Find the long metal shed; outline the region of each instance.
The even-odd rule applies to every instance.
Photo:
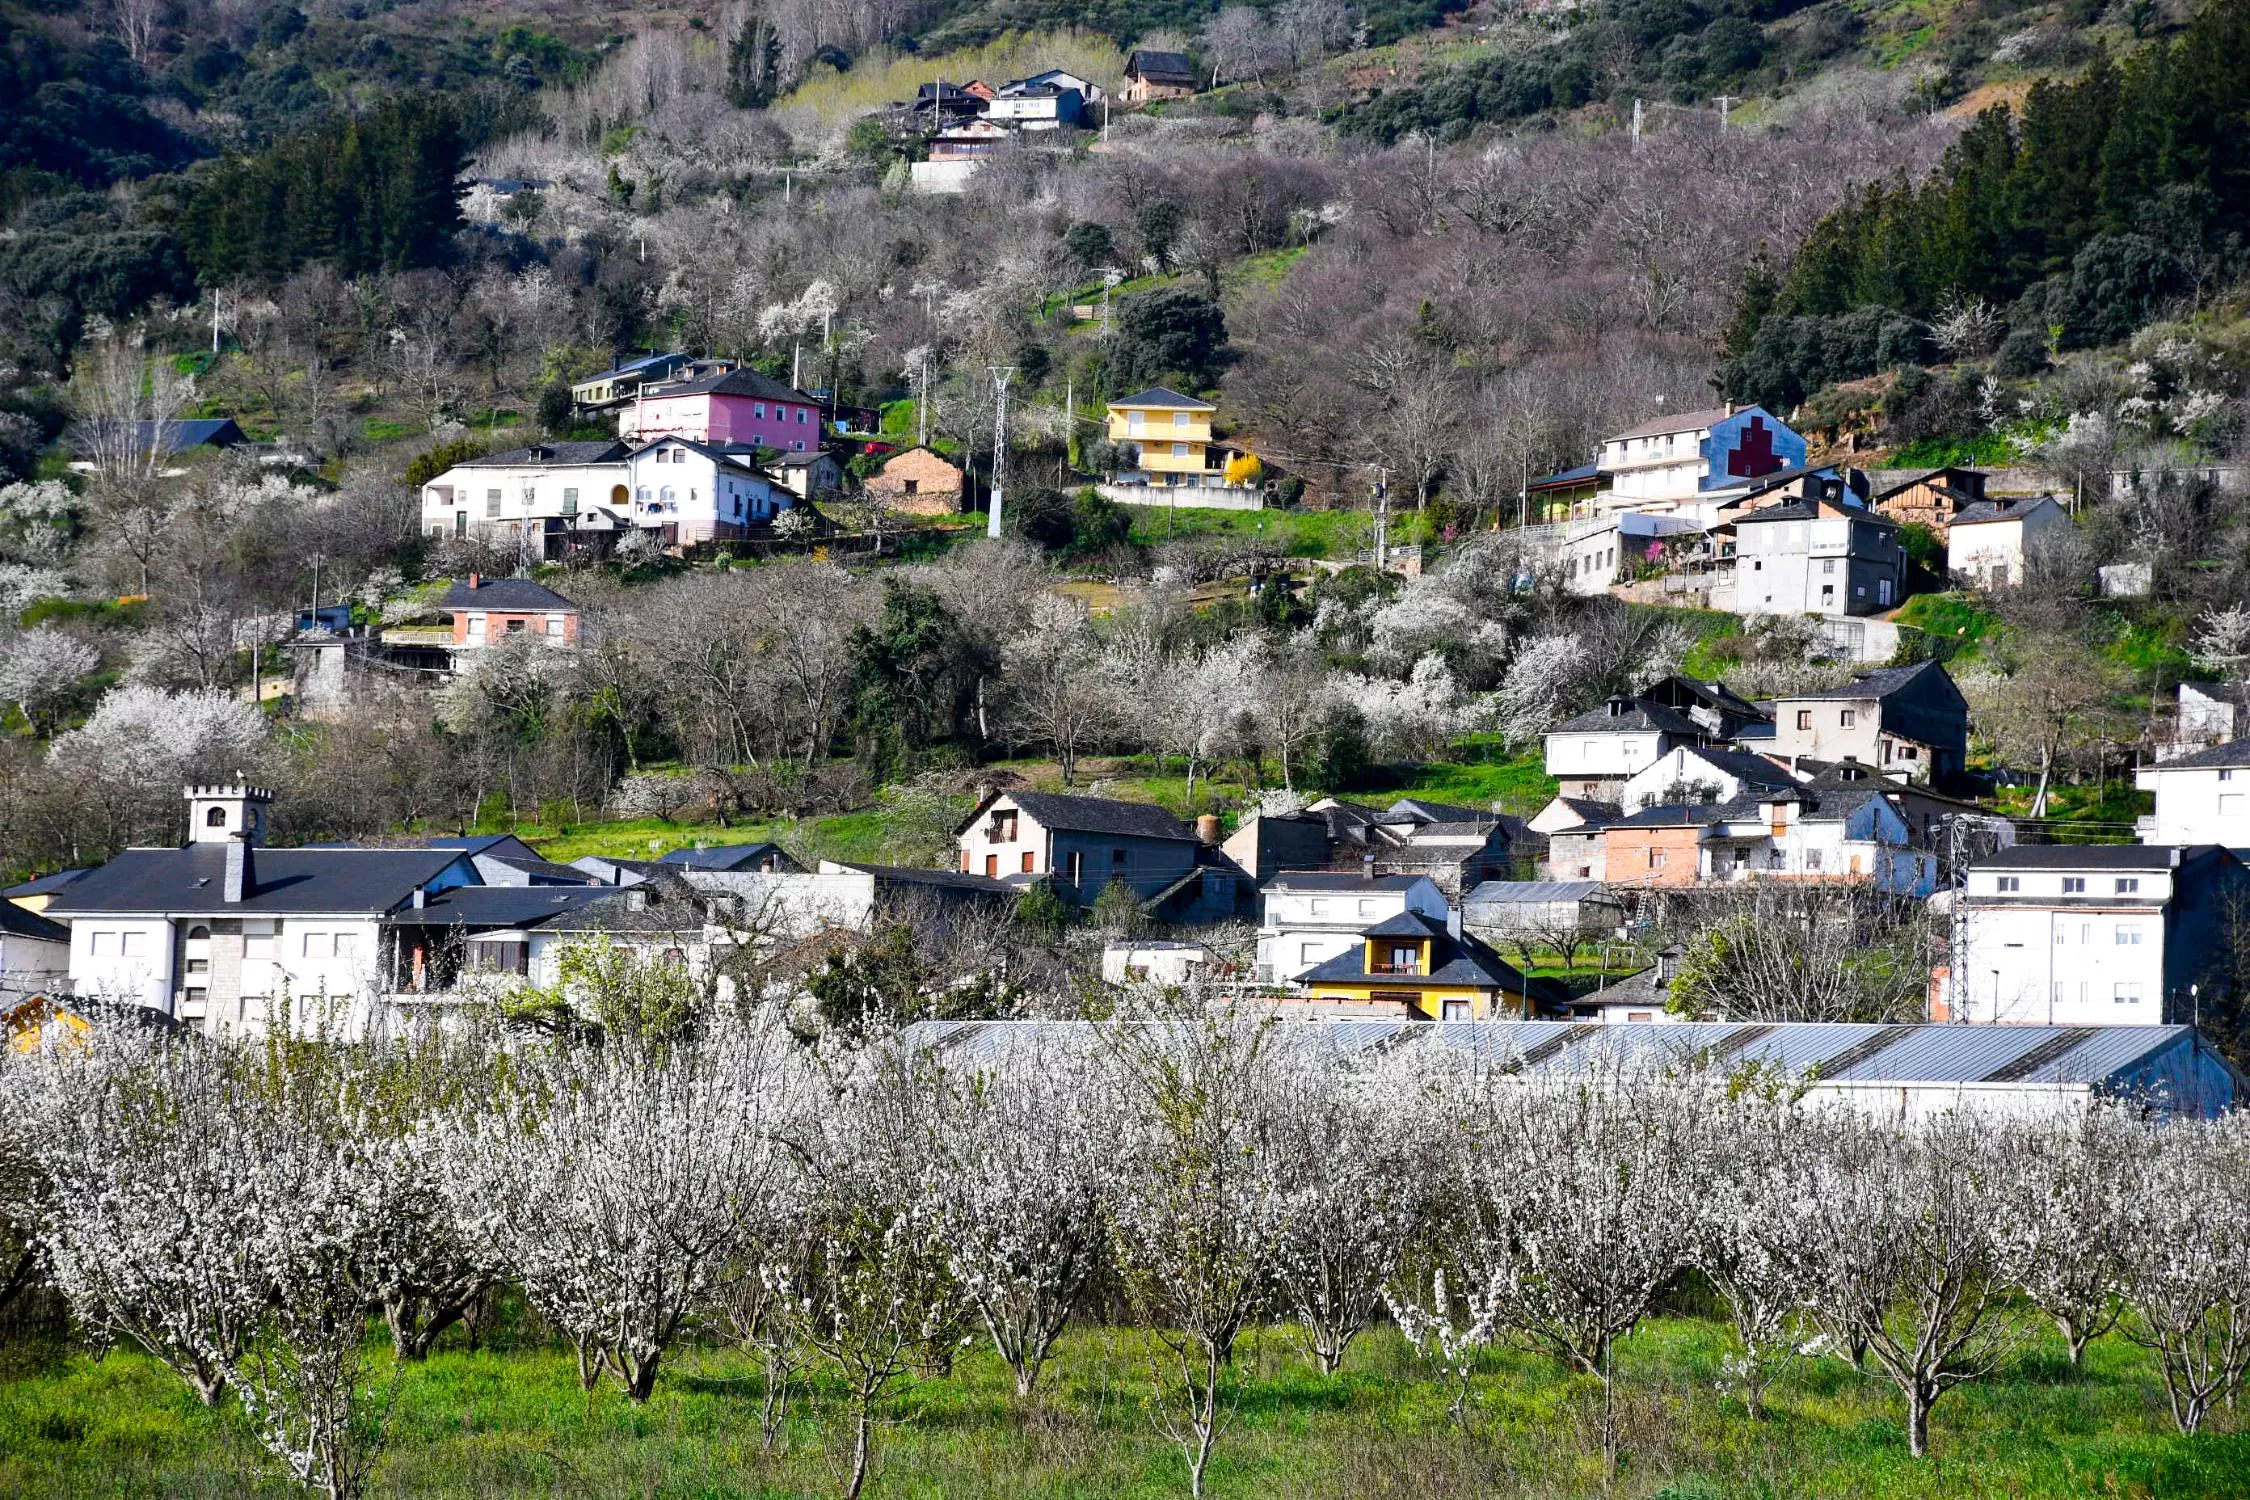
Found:
[[[2124,1098],[2163,1114],[2209,1118],[2233,1108],[2243,1093],[2243,1080],[2188,1026],[2061,1027],[1900,1024],[1675,1022],[1620,1027],[1588,1023],[1521,1021],[1428,1022],[1281,1018],[1275,1022],[1292,1042],[1329,1048],[1344,1057],[1394,1055],[1415,1047],[1465,1052],[1502,1071],[1541,1076],[1589,1075],[1612,1066],[1767,1071],[1802,1088],[1808,1101],[1842,1104],[1906,1120],[1960,1107],[2005,1114],[2048,1114],[2084,1109],[2100,1098]],[[967,1068],[992,1066],[1010,1056],[1052,1045],[1093,1043],[1105,1027],[1152,1023],[1061,1021],[921,1022],[907,1029],[905,1040]]]

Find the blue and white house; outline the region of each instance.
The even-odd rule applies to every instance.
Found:
[[[1700,514],[1774,473],[1804,467],[1808,454],[1806,441],[1763,407],[1728,405],[1724,407],[1658,417],[1601,440],[1595,465],[1604,486],[1592,501],[1599,513],[1631,512]]]

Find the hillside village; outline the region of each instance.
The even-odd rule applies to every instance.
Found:
[[[2250,189],[2250,0],[1667,3],[1339,0],[1059,8],[1042,0],[787,1],[619,14],[569,5],[0,5],[0,1107],[0,1493],[452,1493],[1492,1495],[2240,1493],[2250,1318]]]

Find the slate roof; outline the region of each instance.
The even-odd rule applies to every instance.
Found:
[[[1980,870],[2163,870],[2171,867],[2174,845],[2123,844],[2119,845],[2020,845],[1996,851],[1975,862],[1972,868]],[[2218,845],[2184,846],[2178,851],[2183,862],[2219,850]]]
[[[1879,668],[1856,676],[1851,682],[1837,687],[1792,694],[1776,702],[1782,704],[1803,700],[1857,700],[1880,699],[1904,689],[1923,673],[1942,669],[1936,661],[1926,661],[1908,666]]]
[[[1113,799],[1013,791],[995,794],[961,828],[965,832],[997,797],[1005,796],[1036,822],[1048,829],[1178,841],[1197,842],[1193,830],[1159,806]]]
[[[1385,937],[1442,938],[1449,936],[1445,922],[1411,910],[1404,910],[1360,931],[1359,936],[1380,938]]]
[[[1544,476],[1531,481],[1528,488],[1532,490],[1573,487],[1595,481],[1599,474],[1598,464],[1590,463]]]
[[[1165,388],[1151,387],[1124,398],[1109,402],[1110,407],[1136,407],[1186,408],[1196,410],[1216,410],[1212,404]]]
[[[1955,527],[2006,521],[2020,521],[2041,504],[2055,505],[2051,497],[2042,495],[2009,499],[1976,501],[1966,506],[1953,517],[1951,524]]]
[[[630,449],[622,440],[602,441],[559,441],[507,450],[464,462],[456,467],[533,467],[578,466],[622,460]]]
[[[8,900],[0,900],[0,934],[30,940],[61,943],[69,942],[69,930],[64,925],[32,912]]]
[[[491,858],[499,864],[522,874],[535,882],[550,884],[585,885],[597,883],[593,876],[572,866],[536,857],[529,858],[494,854]]]
[[[1750,786],[1769,789],[1794,787],[1801,784],[1786,769],[1777,765],[1770,759],[1757,753],[1723,746],[1682,746],[1683,753],[1694,757]]]
[[[232,447],[250,441],[232,418],[174,420],[160,424],[152,420],[139,420],[134,423],[136,447],[146,450],[152,446],[161,453],[175,455],[203,446]],[[73,424],[65,436],[67,445],[80,455],[110,430],[108,419],[95,418]],[[160,435],[162,442],[153,442]]]
[[[423,908],[404,908],[389,914],[385,920],[393,925],[460,926],[466,928],[513,928],[550,925],[552,920],[597,902],[620,899],[644,886],[620,887],[604,885],[542,886],[470,886],[454,888],[430,897]]]
[[[83,869],[66,869],[33,879],[0,891],[0,900],[11,900],[18,897],[31,897],[57,893],[89,872]]]
[[[65,889],[48,908],[51,914],[74,917],[107,913],[185,913],[219,915],[381,914],[407,903],[415,887],[425,885],[466,856],[459,850],[287,849],[251,849],[250,886],[241,902],[224,901],[225,845],[212,843],[173,849],[129,849]],[[556,888],[512,888],[545,892]]]
[[[1588,824],[1597,824],[1617,818],[1623,810],[1619,804],[1592,799],[1563,797],[1558,796],[1556,800],[1576,814]]]
[[[1566,720],[1552,728],[1548,733],[1581,733],[1655,731],[1698,738],[1705,732],[1682,712],[1635,697],[1621,714],[1613,714],[1607,705]]]
[[[961,893],[1012,897],[1018,893],[1018,887],[1008,882],[976,874],[950,870],[891,866],[843,861],[835,861],[839,866],[876,877],[879,882],[928,886]]]
[[[1416,882],[1427,877],[1407,874],[1392,874],[1369,877],[1357,874],[1300,871],[1279,873],[1267,881],[1261,889],[1268,891],[1388,891],[1405,890]]]
[[[1146,82],[1170,86],[1193,87],[1196,81],[1196,74],[1190,59],[1184,53],[1152,50],[1134,50],[1127,62],[1125,72]]]
[[[1736,518],[1736,526],[1767,522],[1818,519],[1824,511],[1880,527],[1895,529],[1899,523],[1891,518],[1864,507],[1826,499],[1803,499],[1751,511]]]
[[[770,855],[775,855],[792,870],[796,867],[779,845],[768,841],[702,848],[679,848],[665,853],[657,863],[668,866],[727,871],[739,870],[762,861]]]
[[[1385,816],[1412,815],[1417,821],[1425,823],[1466,823],[1490,826],[1496,821],[1496,815],[1487,810],[1410,798],[1401,798],[1385,810]]]
[[[651,354],[616,365],[609,369],[576,383],[583,384],[622,375],[628,375],[668,361],[681,361],[687,357],[681,352]]]
[[[536,612],[576,612],[577,606],[562,596],[530,579],[509,578],[505,579],[483,579],[473,590],[466,580],[457,580],[439,602],[438,608],[448,610],[486,610]]]
[[[813,406],[819,404],[807,394],[754,370],[738,369],[691,380],[644,388],[643,394],[651,399],[686,395],[707,394],[748,397]]]
[[[1607,442],[1627,440],[1708,428],[1733,416],[1757,408],[1741,407],[1730,413],[1725,407],[1656,417],[1621,432],[1609,435],[1601,441]]]
[[[2143,767],[2145,771],[2159,772],[2180,769],[2235,768],[2250,766],[2250,738],[2230,742]]]

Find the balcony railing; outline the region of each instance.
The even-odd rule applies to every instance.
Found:
[[[1367,972],[1372,975],[1421,977],[1422,971],[1419,963],[1398,964],[1379,962],[1369,966]]]
[[[380,637],[385,644],[413,646],[448,646],[454,644],[454,635],[451,626],[397,626],[384,629]]]

